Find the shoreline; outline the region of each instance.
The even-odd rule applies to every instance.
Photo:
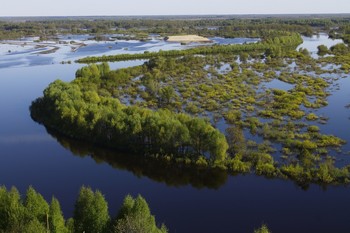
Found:
[[[0,46],[3,47],[0,51],[0,55],[5,55],[13,53],[30,52],[34,52],[34,54],[43,54],[41,55],[49,54],[53,54],[64,47],[68,47],[67,46],[71,48],[71,52],[76,52],[78,49],[88,45],[82,41],[76,41],[73,43],[62,43],[62,41],[57,42],[51,41],[35,42],[37,41],[29,41],[25,42],[13,40],[14,41],[8,40],[4,41],[0,41]],[[42,49],[42,51],[34,51],[37,49]]]
[[[213,41],[209,39],[208,38],[196,35],[179,35],[177,36],[168,36],[164,38],[165,41],[170,42],[187,43],[195,42],[200,43],[210,43]]]

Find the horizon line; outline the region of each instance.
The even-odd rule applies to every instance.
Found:
[[[162,17],[183,16],[265,16],[273,16],[294,15],[350,15],[350,11],[349,13],[233,13],[205,14],[152,14],[141,14],[109,15],[110,14],[102,15],[49,15],[16,15],[0,16],[0,18],[13,17],[29,18],[32,17],[150,17],[155,16]]]

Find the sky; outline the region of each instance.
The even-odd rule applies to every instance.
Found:
[[[176,1],[164,0],[2,0],[0,7],[0,16],[92,16],[96,16],[100,15],[105,16],[111,15],[115,16],[122,15],[189,15],[212,14],[299,14],[322,13],[350,13],[350,0],[238,0],[180,0]]]

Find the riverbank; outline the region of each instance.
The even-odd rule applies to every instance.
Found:
[[[196,42],[199,43],[209,43],[213,42],[209,39],[208,38],[196,35],[182,35],[180,36],[171,36],[165,37],[165,40],[168,42],[188,43]]]
[[[78,50],[78,49],[82,47],[87,46],[87,44],[81,41],[70,43],[66,42],[64,43],[61,41],[55,42],[57,41],[45,41],[41,42],[31,41],[1,41],[0,44],[1,45],[0,52],[1,55],[24,53],[49,54],[57,52],[60,49],[64,47],[70,47],[72,52],[74,52]]]

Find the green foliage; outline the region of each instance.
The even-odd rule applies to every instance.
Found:
[[[126,197],[113,226],[110,223],[110,217],[108,211],[108,205],[103,196],[99,191],[93,192],[90,188],[82,187],[75,205],[74,214],[74,218],[69,218],[66,223],[61,211],[60,205],[57,199],[52,198],[50,207],[40,194],[35,191],[32,187],[28,188],[25,198],[22,200],[16,188],[9,190],[2,186],[0,189],[0,232],[46,233],[50,233],[99,232],[106,233],[113,232],[120,233],[124,232],[143,233],[165,233],[168,231],[164,224],[158,229],[155,218],[151,213],[146,200],[140,196],[134,199],[130,195]],[[45,222],[41,221],[45,212]]]
[[[224,135],[210,125],[210,123],[202,119],[183,114],[177,114],[167,110],[162,110],[154,111],[140,107],[124,105],[114,98],[98,96],[97,92],[90,90],[84,91],[85,86],[81,84],[81,80],[77,78],[77,81],[70,83],[65,83],[61,81],[56,81],[50,85],[44,92],[44,97],[37,100],[32,106],[32,116],[47,125],[58,130],[67,135],[110,147],[127,148],[139,153],[148,154],[154,154],[184,156],[192,154],[196,156],[202,155],[206,152],[209,152],[212,160],[224,160],[228,146]],[[168,93],[174,93],[170,88],[163,88]],[[165,95],[168,103],[170,96]]]
[[[99,191],[93,192],[90,188],[82,187],[80,190],[78,198],[75,205],[74,214],[74,226],[75,232],[93,232],[100,233],[104,232],[108,229],[109,225],[110,219],[108,211],[108,205],[103,196]]]
[[[317,144],[309,140],[305,140],[305,142],[304,140],[300,146],[301,146],[301,149],[312,150],[317,148]]]
[[[312,178],[312,175],[310,170],[307,170],[302,166],[298,164],[294,165],[290,164],[292,165],[288,165],[282,166],[281,171],[283,173],[294,180],[300,183],[307,183],[311,182]]]
[[[139,196],[135,199],[128,195],[124,200],[123,204],[114,223],[114,232],[119,233],[127,233],[131,232],[136,233],[166,233],[167,231],[166,227],[163,224],[159,229],[156,224],[155,218],[151,213],[147,203],[143,197]]]
[[[300,41],[300,35],[292,33],[274,31],[266,37],[256,46],[265,46],[265,58],[261,49],[256,52],[242,50],[229,46],[202,47],[198,50],[138,54],[134,56],[149,56],[150,60],[143,65],[114,71],[110,71],[106,64],[93,65],[80,69],[75,80],[70,83],[56,81],[45,90],[44,95],[32,104],[31,113],[34,119],[70,137],[87,141],[95,144],[136,153],[140,159],[148,158],[177,166],[224,170],[235,172],[248,172],[252,170],[257,174],[272,177],[288,177],[295,180],[307,180],[311,182],[321,182],[320,179],[313,179],[308,176],[315,176],[325,155],[333,148],[339,147],[345,142],[335,136],[322,134],[317,126],[311,125],[309,121],[319,120],[324,123],[324,117],[319,117],[312,111],[327,105],[327,100],[333,78],[328,76],[324,61],[339,62],[345,69],[350,60],[346,55],[313,59],[307,50],[292,51]],[[274,79],[291,84],[289,90],[266,88],[264,84]],[[283,150],[283,163],[275,163],[270,154],[275,153],[274,144],[278,144]],[[260,137],[271,142],[256,143],[247,142],[243,136],[249,131],[256,137]],[[332,179],[331,184],[348,180],[344,169],[339,169],[341,179]],[[236,63],[239,54],[249,54],[250,60],[246,63]],[[226,138],[215,126],[222,130],[229,126],[226,130]],[[126,59],[129,55],[118,55],[118,59]],[[199,54],[203,52],[203,56],[195,56],[191,53]],[[323,176],[326,184],[327,177]]]
[[[335,45],[330,48],[330,51],[334,54],[338,55],[342,55],[348,53],[349,51],[349,50],[348,46],[343,43],[339,43]]]
[[[23,205],[20,195],[17,189],[13,187],[8,191],[4,186],[0,186],[0,230],[7,232],[12,232],[20,231],[26,222],[26,210]]]
[[[302,55],[303,54],[304,57],[309,57],[310,55],[309,51],[305,48],[300,48],[299,51]]]
[[[312,125],[308,127],[307,130],[312,133],[313,132],[319,132],[320,130],[318,126]]]
[[[319,45],[317,48],[318,50],[317,54],[321,56],[323,56],[329,53],[329,51],[327,47],[328,46],[323,45]]]
[[[229,145],[229,151],[228,149],[229,154],[234,155],[238,153],[245,153],[246,149],[246,143],[242,128],[238,126],[234,126],[226,129],[226,134],[227,141]]]
[[[240,121],[242,117],[242,115],[240,111],[236,110],[232,110],[230,111],[225,114],[225,118],[228,123],[233,124],[234,124]]]
[[[317,179],[324,183],[331,183],[333,180],[334,179],[330,173],[328,165],[323,163],[324,164],[321,164],[316,174],[317,174]]]
[[[311,113],[307,115],[306,118],[307,120],[312,121],[317,120],[319,118],[316,114],[312,113]]]
[[[195,163],[196,163],[197,166],[202,167],[206,167],[208,166],[208,162],[205,157],[201,156],[200,156]]]
[[[30,220],[22,229],[24,233],[47,233],[47,230],[38,219],[34,218],[35,219]]]
[[[41,194],[37,193],[32,187],[29,187],[26,193],[26,197],[24,201],[24,206],[26,209],[28,218],[32,220],[36,220],[44,226],[46,226],[49,213],[49,206],[45,199],[43,198]],[[34,225],[38,225],[34,222],[33,223]]]
[[[49,212],[49,226],[50,232],[55,233],[68,233],[68,230],[65,225],[65,220],[63,216],[59,202],[56,198],[53,197],[51,201]]]
[[[275,177],[278,171],[274,165],[275,164],[267,163],[258,162],[255,168],[258,175],[264,175],[270,177]]]
[[[264,223],[261,227],[255,230],[254,229],[254,233],[271,233],[271,232],[265,224]]]
[[[245,63],[249,56],[247,52],[267,51],[266,55],[273,57],[278,57],[282,56],[284,52],[291,49],[295,49],[298,45],[302,43],[302,39],[298,33],[291,33],[283,31],[279,33],[283,34],[272,38],[267,39],[263,42],[239,45],[240,44],[226,45],[205,46],[193,48],[185,50],[174,50],[154,52],[145,53],[129,54],[125,54],[113,55],[97,57],[88,57],[77,60],[77,62],[82,63],[102,62],[113,61],[133,60],[140,59],[147,59],[163,57],[178,57],[188,55],[198,55],[219,54],[223,54],[240,53],[240,57],[241,61]]]
[[[230,161],[229,162],[229,169],[233,171],[233,172],[242,173],[248,173],[251,169],[251,163],[249,162],[243,162],[242,159],[242,155],[238,154]]]
[[[239,57],[241,62],[244,63],[246,63],[249,57],[249,54],[245,52],[241,52],[243,53],[240,53]]]
[[[69,218],[66,222],[66,226],[67,230],[69,233],[73,233],[75,232],[74,227],[74,220],[73,218]]]

